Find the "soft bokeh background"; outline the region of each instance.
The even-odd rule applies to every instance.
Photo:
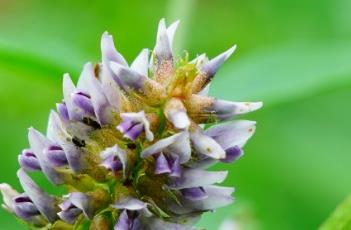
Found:
[[[179,55],[184,48],[193,56],[206,51],[211,57],[237,43],[239,48],[217,75],[212,86],[212,95],[231,100],[264,100],[264,109],[246,117],[258,121],[257,133],[245,149],[246,155],[234,165],[221,165],[216,168],[229,168],[230,176],[224,184],[236,187],[236,204],[206,215],[198,225],[210,230],[216,229],[224,219],[232,219],[244,229],[316,229],[338,204],[351,190],[350,172],[351,152],[351,102],[351,0],[296,0],[292,1],[272,0],[176,0],[120,1],[116,0],[84,1],[63,0],[59,1],[33,0],[0,0],[0,181],[6,181],[19,188],[16,176],[17,165],[17,154],[28,144],[26,138],[27,127],[33,126],[44,132],[49,111],[61,97],[61,81],[63,72],[70,72],[76,79],[85,61],[99,61],[99,42],[102,32],[107,30],[114,35],[118,48],[130,62],[143,47],[153,48],[159,18],[165,17],[168,22],[180,18],[182,22],[176,38]],[[12,216],[0,210],[0,229],[23,229]],[[43,177],[37,176],[37,180],[51,192],[56,193],[56,189],[49,185]]]

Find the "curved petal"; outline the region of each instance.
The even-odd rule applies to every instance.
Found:
[[[8,211],[10,212],[14,212],[14,207],[13,198],[19,195],[20,194],[9,185],[5,183],[1,183],[0,186],[0,191],[2,195],[3,199],[3,202],[2,207]]]
[[[127,197],[127,198],[119,200],[118,202],[111,206],[117,209],[121,209],[134,210],[141,210],[147,207],[147,204],[143,202],[138,199],[131,197]]]
[[[178,133],[166,138],[160,140],[145,149],[141,152],[141,157],[144,158],[161,152],[174,154],[179,156],[180,163],[184,163],[188,161],[190,159],[191,155],[191,149],[189,139],[189,135],[187,131],[183,131],[183,132]]]
[[[87,195],[83,193],[79,192],[73,192],[69,194],[69,198],[68,198],[71,203],[78,208],[83,211],[83,212],[86,217],[86,218],[91,219],[94,217],[94,212],[90,202],[91,200],[91,198]]]
[[[124,178],[126,178],[126,176],[128,164],[127,152],[116,145],[115,146],[108,148],[105,149],[100,155],[103,161],[102,165],[112,170],[113,173],[115,173],[112,166],[111,168],[111,166],[114,156],[118,157],[119,160],[122,165],[123,175]]]
[[[69,165],[73,171],[77,173],[86,168],[88,163],[85,161],[82,149],[74,143],[74,138],[66,131],[65,126],[56,112],[51,111],[49,118],[48,127],[48,137],[52,140],[59,144],[64,151],[66,155]]]
[[[127,62],[121,54],[116,50],[113,39],[112,35],[109,35],[108,32],[104,32],[101,39],[101,46],[102,58],[103,62],[108,61],[112,61],[122,64],[120,65],[128,66],[128,64]]]
[[[46,217],[49,222],[53,222],[57,220],[58,218],[57,213],[59,209],[56,205],[56,200],[55,198],[50,196],[38,187],[32,179],[21,169],[17,171],[17,175],[20,181],[20,183],[25,192],[35,205],[36,207],[44,217]]]
[[[255,131],[256,121],[239,120],[237,121],[229,122],[216,125],[212,126],[205,131],[206,134],[214,139],[225,149],[235,146],[242,148],[250,137],[254,134]]]
[[[41,168],[43,172],[52,183],[57,185],[60,184],[64,183],[65,179],[65,175],[63,173],[59,172],[53,167],[49,163],[46,155],[45,154],[45,150],[49,148],[53,143],[42,134],[38,131],[33,128],[30,128],[28,133],[28,137],[31,148],[36,156],[39,162]]]
[[[236,48],[236,44],[234,46],[209,61],[204,63],[201,67],[200,72],[196,77],[193,82],[192,87],[192,92],[195,94],[201,91],[212,79],[221,65],[232,55]]]
[[[216,159],[224,159],[225,157],[225,152],[221,146],[212,138],[211,137],[201,133],[202,132],[198,130],[190,133],[190,138],[193,144],[196,151],[209,157]]]
[[[149,50],[147,49],[143,49],[132,63],[130,68],[136,72],[143,76],[148,76],[148,67],[149,63],[148,62]]]
[[[191,188],[196,187],[201,187],[214,184],[215,183],[219,183],[223,182],[226,177],[227,177],[228,171],[220,171],[212,172],[200,169],[184,169],[182,174],[180,178],[172,179],[169,186],[172,188],[177,189]]]

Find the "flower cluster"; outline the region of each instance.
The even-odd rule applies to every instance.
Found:
[[[204,53],[191,61],[186,58],[174,58],[172,51],[172,41],[179,22],[174,23],[167,27],[163,18],[159,23],[155,48],[150,53],[148,49],[143,49],[130,66],[116,49],[110,34],[104,33],[101,40],[102,62],[94,65],[90,63],[85,64],[76,86],[72,81],[69,75],[65,74],[63,80],[63,101],[57,104],[57,110],[50,113],[46,136],[32,127],[28,130],[29,147],[18,156],[20,168],[17,174],[24,192],[19,193],[6,184],[0,185],[4,200],[3,207],[34,229],[116,229],[121,230],[150,229],[191,229],[203,213],[230,204],[232,200],[233,188],[218,186],[227,176],[227,171],[208,171],[209,167],[219,161],[226,163],[233,162],[243,155],[243,146],[255,131],[255,122],[244,120],[228,121],[235,116],[253,111],[261,107],[263,103],[235,102],[221,100],[207,96],[209,84],[221,65],[235,51],[235,46],[212,59],[208,59]],[[47,194],[28,175],[33,171],[41,171],[52,184],[66,188],[68,194],[59,197]],[[203,124],[214,124],[205,130]]]

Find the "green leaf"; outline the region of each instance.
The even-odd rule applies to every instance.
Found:
[[[351,229],[351,195],[350,195],[341,203],[331,215],[324,223],[320,228],[320,230],[347,230]]]

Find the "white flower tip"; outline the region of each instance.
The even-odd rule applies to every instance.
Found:
[[[189,127],[190,123],[190,121],[186,113],[187,112],[180,111],[182,112],[175,112],[172,116],[172,122],[174,126],[178,129],[185,129]]]
[[[233,46],[224,53],[225,57],[225,60],[227,60],[235,51],[237,47],[236,43],[234,46]]]
[[[250,112],[255,111],[259,109],[263,106],[263,103],[261,102],[244,102],[240,108],[239,106],[239,114],[247,113]]]

